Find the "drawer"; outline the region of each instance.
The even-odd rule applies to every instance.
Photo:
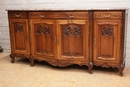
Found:
[[[120,11],[113,11],[115,12],[108,11],[104,11],[106,12],[103,11],[101,12],[94,12],[94,18],[107,18],[120,19],[122,18],[122,12]]]
[[[29,12],[29,18],[82,18],[80,19],[84,18],[88,19],[88,12]]]
[[[9,12],[8,14],[9,18],[28,18],[28,16],[27,12]]]

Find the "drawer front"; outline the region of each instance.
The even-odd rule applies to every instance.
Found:
[[[108,12],[104,11],[106,12],[94,12],[94,18],[107,18],[120,19],[122,18],[122,12],[118,11],[119,12],[110,12],[106,11]]]
[[[81,19],[84,18],[88,19],[88,12],[30,12],[29,14],[29,18],[69,18],[74,19],[72,18],[77,18]]]
[[[28,18],[28,16],[27,12],[9,12],[8,14],[9,18]]]

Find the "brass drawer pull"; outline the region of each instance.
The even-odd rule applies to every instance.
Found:
[[[22,15],[20,14],[15,14],[16,17],[20,17]]]
[[[40,14],[40,17],[43,18],[45,17],[45,14],[43,15]]]
[[[70,14],[67,15],[71,18],[74,18],[75,16],[76,15],[71,16]]]
[[[112,15],[108,14],[110,15],[106,15],[104,14],[105,19],[106,18],[108,18]]]

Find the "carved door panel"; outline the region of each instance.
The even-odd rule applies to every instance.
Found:
[[[68,20],[70,21],[66,20],[58,20],[57,23],[58,37],[59,37],[57,41],[58,45],[58,58],[61,59],[83,59],[88,60],[88,53],[89,55],[88,51],[89,47],[88,48],[89,43],[88,45],[89,41],[88,42],[89,38],[88,40],[89,36],[89,22],[86,20]]]
[[[119,20],[95,20],[94,23],[94,61],[101,61],[114,62],[119,63],[120,55],[120,41],[121,25],[121,21]]]
[[[32,47],[31,45],[32,50],[32,54],[34,57],[37,56],[41,56],[49,58],[55,58],[55,46],[54,41],[55,33],[56,31],[54,30],[55,26],[54,21],[52,20],[44,20],[36,19],[32,19],[31,22],[31,41]]]
[[[18,19],[20,20],[16,19],[10,19],[10,24],[11,38],[11,45],[13,53],[28,54],[30,54],[29,40],[28,25],[28,20],[26,19]]]

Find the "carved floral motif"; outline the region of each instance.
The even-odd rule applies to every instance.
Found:
[[[47,25],[43,24],[44,25],[39,26],[36,31],[37,36],[38,35],[43,34],[50,35],[50,29]]]
[[[24,32],[23,27],[23,25],[21,24],[16,24],[15,27],[15,31],[18,32]]]
[[[101,35],[104,36],[113,36],[113,28],[109,26],[106,26],[102,28],[101,31]]]
[[[81,36],[82,36],[82,34],[81,30],[78,26],[74,25],[70,25],[66,27],[65,28],[63,32],[63,36],[73,35],[72,36],[74,35]]]

